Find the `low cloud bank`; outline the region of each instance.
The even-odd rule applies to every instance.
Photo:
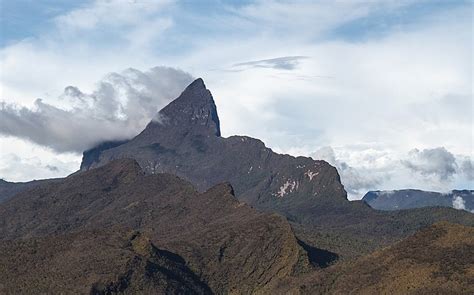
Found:
[[[411,150],[406,153],[394,153],[388,150],[367,147],[360,149],[323,147],[310,154],[311,158],[324,160],[336,167],[350,199],[360,199],[369,190],[385,190],[410,188],[434,191],[450,191],[455,188],[464,189],[470,189],[468,184],[472,181],[473,169],[472,161],[469,157],[462,155],[454,155],[445,148],[441,147],[420,150],[416,149]],[[466,210],[465,203],[461,196],[453,199],[453,208]]]
[[[81,152],[94,146],[102,141],[126,139],[137,135],[164,105],[176,97],[194,79],[191,75],[178,69],[166,67],[155,67],[143,72],[132,68],[119,73],[111,73],[97,83],[96,89],[90,93],[85,93],[74,86],[67,86],[59,99],[66,100],[71,107],[67,108],[62,108],[46,102],[41,99],[37,99],[33,108],[22,107],[14,104],[8,104],[4,102],[0,104],[0,134],[17,137],[31,141],[40,145],[49,147],[58,152]]]

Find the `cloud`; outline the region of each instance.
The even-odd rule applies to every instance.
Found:
[[[325,160],[330,164],[336,167],[340,175],[343,184],[348,194],[348,199],[358,199],[369,190],[379,187],[389,176],[384,173],[379,173],[375,167],[372,169],[367,169],[361,166],[357,167],[352,167],[346,162],[336,157],[334,150],[330,147],[323,147],[310,154],[312,158]]]
[[[454,196],[453,199],[452,204],[453,208],[460,210],[465,210],[469,212],[474,213],[474,210],[469,210],[466,206],[466,201],[460,196]]]
[[[34,108],[22,107],[12,104],[4,103],[0,104],[0,134],[27,139],[40,145],[47,146],[59,152],[81,152],[103,141],[129,138],[138,134],[163,106],[176,97],[192,80],[192,76],[180,70],[164,67],[155,67],[144,72],[134,69],[128,69],[120,73],[111,73],[99,82],[95,90],[88,94],[73,86],[67,86],[60,98],[69,108],[61,108],[47,103],[40,99],[36,100]]]
[[[323,36],[329,32],[347,23],[364,18],[380,11],[396,11],[399,9],[410,5],[412,1],[325,1],[327,0],[320,1],[256,0],[234,10],[238,15],[253,23],[258,24],[259,32],[270,33],[270,32],[286,36],[285,40],[292,40],[300,38],[311,38]]]
[[[0,91],[4,100],[24,106],[31,111],[38,110],[33,105],[34,98],[43,97],[43,103],[68,112],[84,104],[89,109],[94,103],[90,96],[99,88],[93,85],[107,72],[119,72],[125,68],[147,69],[151,65],[167,63],[204,78],[217,103],[224,135],[245,134],[262,139],[268,146],[278,151],[292,154],[309,155],[321,146],[331,146],[346,186],[359,199],[371,185],[376,189],[414,188],[446,191],[456,188],[472,188],[472,171],[472,162],[463,162],[472,152],[472,36],[470,28],[472,19],[471,6],[461,0],[434,4],[423,1],[263,1],[227,2],[220,6],[208,0],[196,5],[186,2],[120,1],[87,1],[56,18],[45,21],[51,27],[43,27],[21,42],[6,42],[0,53]],[[445,181],[437,174],[415,171],[402,164],[401,159],[417,164],[407,153],[416,146],[420,151],[442,146],[456,157],[457,171]],[[312,58],[295,60],[296,64],[264,61],[272,57],[294,57],[307,56]],[[1,147],[8,146],[13,154],[23,145],[32,146],[31,142],[10,144],[0,140]],[[212,71],[208,69],[225,69],[242,62],[258,63],[233,67],[226,71]],[[23,178],[32,175],[25,166],[19,166]],[[21,153],[21,158],[28,158],[33,152],[26,150]],[[62,91],[65,85],[75,85],[66,92]],[[44,171],[44,162],[34,171]],[[123,119],[119,109],[117,117]]]
[[[474,179],[474,165],[472,160],[468,157],[463,157],[459,166],[460,167],[459,169],[461,173],[465,175],[465,176],[468,180],[473,181]]]
[[[51,165],[46,165],[45,168],[53,172],[58,172],[59,170],[59,168],[55,166]]]
[[[73,30],[85,30],[89,31],[101,27],[120,27],[137,26],[142,24],[144,20],[160,11],[164,7],[172,2],[168,0],[125,1],[121,0],[97,0],[59,16],[54,19],[56,25],[62,29]]]
[[[268,68],[286,70],[292,70],[296,69],[299,64],[301,60],[310,58],[306,56],[286,56],[284,57],[280,57],[276,58],[251,61],[234,64],[232,67],[237,68]]]
[[[448,151],[443,147],[439,147],[437,148],[420,150],[416,149],[411,150],[408,154],[408,158],[403,160],[402,159],[402,164],[413,172],[420,173],[423,175],[437,177],[440,181],[445,181],[451,178],[456,173],[457,167],[456,160],[453,154]]]
[[[465,189],[472,185],[472,180],[469,180],[469,174],[465,171],[470,170],[468,157],[461,155],[455,156],[444,148],[432,148],[425,152],[415,149],[405,152],[400,152],[383,145],[371,144],[355,144],[346,146],[332,147],[322,147],[313,152],[308,152],[307,147],[301,150],[292,150],[283,152],[300,155],[308,155],[315,159],[322,159],[336,167],[341,177],[342,182],[348,194],[349,199],[361,199],[368,190],[389,190],[411,188],[431,191],[450,192],[454,188]],[[438,152],[448,157],[439,156]],[[411,160],[407,164],[407,159]]]
[[[463,198],[459,196],[454,196],[452,204],[453,208],[460,210],[466,210],[465,203],[464,199]]]
[[[333,148],[332,148],[328,146],[326,147],[322,147],[320,148],[316,151],[311,154],[312,157],[316,159],[319,159],[327,161],[330,164],[334,166],[337,166],[338,164],[338,160],[337,162],[336,157]]]
[[[18,40],[6,40],[5,46],[0,49],[0,99],[31,104],[36,97],[57,97],[65,85],[74,85],[91,93],[93,84],[109,72],[117,72],[129,67],[145,69],[155,65],[161,65],[166,58],[160,57],[155,50],[158,45],[169,44],[159,39],[175,25],[166,10],[175,6],[174,1],[160,0],[133,1],[123,0],[93,0],[74,5],[69,5],[72,9],[44,21],[49,25],[44,25],[26,38]],[[19,3],[16,12],[20,15],[15,18],[29,19],[34,10],[23,9]],[[36,9],[50,9],[60,5],[49,3],[40,3]],[[37,23],[32,21],[31,26],[35,27]],[[4,20],[9,21],[11,17]]]
[[[7,138],[0,137],[1,143],[0,164],[0,177],[8,181],[29,181],[35,179],[39,179],[59,177],[63,177],[75,171],[77,171],[81,161],[81,156],[71,153],[63,153],[59,154],[48,148],[42,147],[20,139],[11,137]]]
[[[82,7],[71,11],[65,14],[57,16],[54,20],[60,35],[67,38],[72,35],[77,35],[81,37],[87,34],[97,38],[111,39],[112,35],[116,41],[125,43],[133,49],[143,51],[147,46],[152,45],[151,41],[155,39],[173,25],[173,21],[161,13],[166,7],[171,5],[175,1],[169,0],[124,1],[122,0],[96,0]]]

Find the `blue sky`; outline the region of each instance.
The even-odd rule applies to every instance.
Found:
[[[379,9],[375,8],[374,12],[338,26],[329,31],[325,38],[341,38],[354,41],[380,37],[386,32],[395,28],[401,29],[418,24],[420,19],[427,18],[437,13],[459,7],[469,7],[469,1],[455,0],[457,1],[440,0],[436,1],[415,1],[396,10],[385,10],[381,4]],[[90,5],[95,1],[55,0],[19,0],[13,1],[1,0],[1,12],[2,36],[0,45],[4,46],[9,43],[36,36],[54,27],[53,19],[72,10]],[[170,12],[174,13],[174,17],[177,21],[176,29],[170,32],[183,34],[183,36],[189,36],[194,33],[201,33],[204,28],[206,35],[218,36],[222,34],[228,34],[230,30],[235,33],[241,29],[237,27],[233,30],[226,26],[203,26],[199,23],[192,23],[193,17],[197,15],[206,15],[208,19],[214,16],[232,15],[232,9],[252,4],[252,1],[238,1],[206,0],[204,1],[179,1]],[[134,1],[122,0],[133,5]],[[364,1],[373,3],[377,1]]]
[[[245,134],[263,139],[272,148],[280,152],[326,159],[338,168],[348,191],[355,199],[369,189],[391,189],[411,187],[434,190],[472,187],[472,4],[468,1],[185,1],[159,0],[73,1],[9,1],[1,0],[0,79],[1,95],[0,144],[2,148],[0,177],[11,180],[64,176],[78,168],[81,149],[112,137],[128,137],[140,131],[156,110],[171,100],[192,77],[203,77],[216,100],[221,118],[224,135]],[[76,141],[75,131],[87,134],[82,142]],[[64,89],[77,89],[75,97]]]
[[[81,5],[80,1],[43,0],[42,1],[26,0],[8,1],[10,0],[1,0],[1,34],[2,34],[0,46],[4,46],[10,43],[21,40],[26,38],[33,37],[52,26],[51,19]]]

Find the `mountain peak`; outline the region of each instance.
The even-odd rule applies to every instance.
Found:
[[[211,93],[206,87],[202,79],[198,78],[189,85],[186,88],[180,95],[180,96],[170,103],[158,113],[158,118],[162,121],[158,123],[166,128],[170,128],[174,131],[178,131],[176,129],[189,131],[190,129],[194,133],[206,135],[210,135],[221,136],[220,124],[215,103]]]
[[[207,89],[202,78],[197,78],[190,84],[186,87],[185,91],[189,89],[189,90],[194,89],[192,90],[205,89],[203,90]]]

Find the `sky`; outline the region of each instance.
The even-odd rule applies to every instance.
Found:
[[[359,199],[369,190],[387,190],[414,188],[436,191],[456,189],[473,189],[473,36],[473,7],[471,1],[410,1],[228,1],[118,0],[112,1],[0,0],[0,177],[11,182],[65,176],[79,169],[82,152],[105,140],[130,138],[139,133],[159,109],[175,98],[194,78],[202,77],[216,100],[223,136],[247,135],[261,139],[276,152],[323,159],[336,166],[350,198]]]

